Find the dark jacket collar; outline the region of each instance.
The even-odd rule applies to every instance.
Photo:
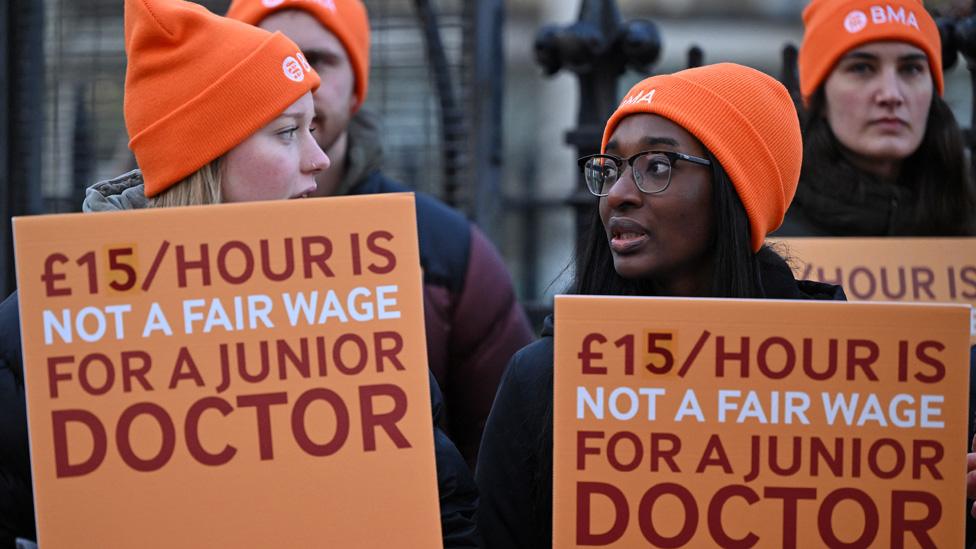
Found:
[[[808,170],[803,173],[791,210],[796,210],[805,222],[816,227],[818,233],[853,236],[909,235],[918,233],[922,228],[917,225],[916,213],[917,201],[914,189],[898,182],[885,181],[858,170],[842,159],[838,164],[820,173],[815,170]]]
[[[805,280],[797,280],[789,266],[784,259],[768,247],[763,247],[756,256],[760,266],[760,274],[762,286],[767,299],[799,299],[832,300],[846,301],[846,296],[842,288],[836,285]]]

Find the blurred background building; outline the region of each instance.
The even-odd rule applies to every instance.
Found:
[[[566,144],[566,133],[576,126],[580,107],[578,80],[566,70],[546,78],[532,50],[540,26],[571,23],[579,16],[581,0],[366,0],[372,23],[372,62],[370,92],[365,107],[382,115],[388,173],[418,190],[437,195],[477,221],[503,252],[523,302],[540,312],[565,285],[576,232],[573,209],[565,202],[577,190],[576,151]],[[6,154],[0,157],[0,211],[4,217],[0,237],[0,290],[13,290],[9,216],[17,212],[40,213],[78,211],[86,186],[134,168],[121,113],[125,65],[121,0],[2,0],[0,14],[0,141]],[[806,0],[618,0],[623,19],[652,19],[661,34],[661,54],[651,72],[670,72],[687,67],[689,48],[700,47],[706,62],[735,61],[780,77],[783,70],[781,50],[789,42],[798,45],[802,34],[800,16]],[[969,126],[972,98],[969,72],[960,63],[947,73],[947,99],[963,126]],[[925,3],[929,10],[960,17],[970,14],[971,1],[945,0]],[[620,80],[617,96],[647,73],[627,72]],[[224,13],[230,0],[201,1],[215,13]]]

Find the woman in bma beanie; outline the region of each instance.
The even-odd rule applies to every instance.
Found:
[[[607,122],[601,154],[580,159],[589,191],[598,198],[598,208],[575,258],[575,278],[568,293],[588,295],[657,296],[843,300],[839,286],[795,280],[786,262],[764,244],[765,236],[780,225],[798,184],[802,149],[800,131],[794,107],[787,90],[774,79],[756,70],[733,64],[718,64],[645,79],[633,88]],[[503,379],[485,430],[476,476],[480,491],[479,526],[489,548],[552,547],[552,488],[553,323],[549,317],[541,339],[515,354]]]
[[[918,0],[813,0],[803,12],[805,31],[799,58],[800,89],[805,107],[803,114],[804,159],[797,196],[777,236],[943,236],[975,234],[976,200],[968,172],[960,130],[942,95],[944,89],[940,35],[933,19]]]

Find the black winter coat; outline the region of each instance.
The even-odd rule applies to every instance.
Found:
[[[483,437],[476,474],[481,500],[478,517],[479,527],[487,549],[552,548],[552,443],[553,365],[553,322],[550,316],[544,326],[541,339],[520,350],[512,359],[503,378]],[[771,251],[760,252],[761,275],[766,298],[792,299],[847,300],[840,286],[808,281],[796,281],[786,263]]]
[[[0,304],[0,548],[5,549],[13,547],[15,538],[20,537],[32,540],[36,539],[27,427],[26,411],[17,296],[14,294]]]

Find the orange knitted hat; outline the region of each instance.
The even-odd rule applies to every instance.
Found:
[[[356,109],[366,100],[368,85],[370,38],[370,30],[366,6],[359,0],[233,0],[226,16],[256,25],[274,12],[291,9],[304,11],[315,17],[325,28],[335,35],[344,47],[348,56],[355,75],[355,92],[358,100]]]
[[[317,88],[320,81],[295,44],[280,33],[272,34],[252,26],[215,15],[198,5],[180,0],[125,0],[124,19],[127,65],[124,101],[125,120],[130,138],[129,144],[143,173],[146,197],[155,196],[233,148],[272,120],[304,94]]]
[[[942,66],[941,41],[937,25],[920,0],[813,0],[803,11],[805,34],[799,53],[799,73],[801,94],[806,102],[813,95],[830,73],[839,59],[848,51],[865,43],[889,40],[907,42],[923,50],[927,56],[937,92],[942,96],[944,88]]]
[[[627,116],[640,113],[657,114],[674,122],[696,137],[717,159],[730,178],[743,204],[750,223],[752,249],[758,252],[767,234],[780,226],[797,189],[802,159],[802,142],[797,113],[787,89],[775,79],[754,69],[731,63],[723,63],[690,69],[672,74],[650,77],[636,84],[627,94],[606,125],[601,150],[604,151],[618,123]]]

